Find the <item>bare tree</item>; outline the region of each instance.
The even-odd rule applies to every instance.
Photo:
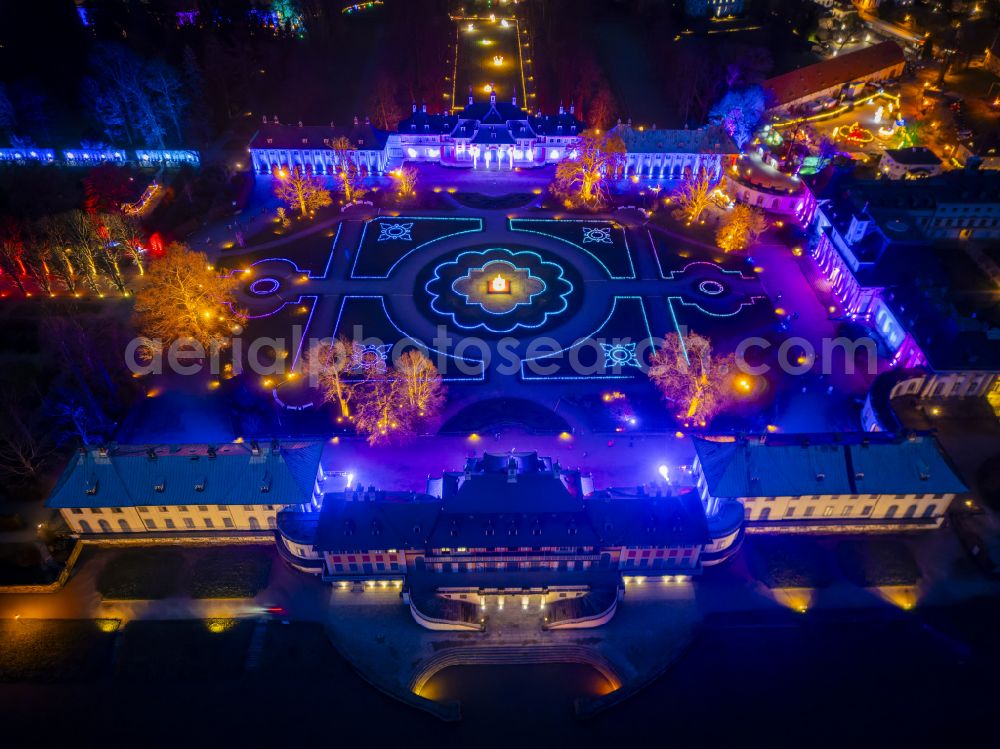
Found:
[[[27,294],[22,278],[24,246],[20,232],[20,228],[12,219],[8,219],[0,229],[0,270],[10,278],[22,294]]]
[[[356,344],[344,337],[340,337],[331,342],[319,342],[308,351],[305,363],[306,374],[316,382],[326,402],[338,403],[341,418],[351,417],[350,403],[354,395],[354,385],[349,379],[352,372],[356,371],[358,358]]]
[[[174,135],[177,143],[183,142],[183,136],[181,122],[183,113],[187,106],[187,97],[183,95],[184,85],[175,70],[162,61],[157,61],[146,66],[144,78],[144,84],[153,95],[155,106],[172,125]]]
[[[163,257],[149,268],[143,288],[136,293],[135,309],[141,330],[151,339],[165,345],[173,341],[190,339],[198,342],[208,351],[227,347],[234,330],[245,322],[246,316],[236,305],[233,293],[240,281],[236,276],[222,277],[210,266],[206,255],[176,243],[168,247]]]
[[[558,163],[552,190],[571,204],[596,209],[604,205],[608,196],[607,179],[618,171],[617,164],[626,150],[620,138],[616,136],[586,132],[581,137],[575,151]]]
[[[0,427],[0,474],[10,481],[26,481],[37,477],[54,453],[54,446],[48,438],[48,431],[40,421],[40,413],[36,405],[41,396],[36,387],[32,387],[33,393],[18,392],[5,386],[1,397],[5,416]]]
[[[394,367],[395,376],[399,384],[402,406],[409,418],[414,421],[426,423],[437,418],[446,398],[446,391],[440,374],[430,359],[418,350],[411,349],[400,356]]]
[[[397,197],[401,200],[405,200],[414,195],[418,174],[416,168],[409,166],[402,166],[391,172],[391,175],[395,180],[397,192]]]
[[[686,426],[705,426],[722,409],[729,398],[731,390],[729,384],[735,369],[735,359],[734,355],[718,356],[713,354],[711,340],[695,333],[670,333],[664,337],[663,346],[652,355],[648,376],[664,397],[676,407],[675,416]]]
[[[308,174],[297,165],[292,171],[279,173],[274,189],[275,195],[290,207],[294,207],[298,209],[302,218],[318,209],[329,205],[333,202],[330,193],[323,185],[322,179]]]
[[[380,75],[376,81],[373,93],[369,101],[369,107],[372,114],[373,125],[383,130],[395,131],[402,117],[402,111],[399,106],[397,97],[398,89],[394,77],[387,75]]]
[[[745,203],[739,202],[732,209],[726,212],[716,234],[717,245],[726,252],[736,252],[745,250],[756,241],[759,236],[768,228],[768,223],[762,211]]]
[[[690,224],[698,220],[702,214],[712,203],[711,194],[715,186],[705,170],[699,169],[697,173],[689,176],[685,179],[673,196],[677,201],[679,206],[675,215]]]
[[[140,223],[137,216],[126,214],[120,211],[116,211],[101,215],[100,220],[107,233],[109,242],[116,243],[120,248],[123,256],[135,265],[140,275],[144,275],[145,271],[143,263],[143,249],[141,243],[141,232]]]

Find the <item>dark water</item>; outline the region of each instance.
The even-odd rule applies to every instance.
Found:
[[[440,671],[423,689],[422,696],[439,701],[460,701],[462,708],[463,722],[476,726],[485,726],[497,716],[499,708],[539,732],[563,729],[574,721],[574,702],[575,698],[598,697],[610,691],[610,686],[604,677],[592,668],[582,664],[535,664],[503,666],[457,666]]]
[[[321,678],[278,677],[220,681],[148,682],[141,679],[110,679],[78,684],[0,685],[0,723],[4,728],[3,746],[38,746],[39,738],[64,736],[74,746],[185,746],[338,745],[360,741],[366,746],[427,746],[514,747],[546,745],[622,746],[639,741],[659,745],[681,741],[707,746],[739,743],[754,746],[929,746],[997,746],[995,720],[1000,668],[1000,647],[996,633],[1000,602],[990,599],[967,607],[906,613],[898,611],[793,618],[737,617],[709,621],[689,651],[660,680],[615,708],[583,722],[574,716],[573,699],[602,693],[607,684],[588,667],[576,665],[458,667],[442,671],[427,687],[428,696],[462,701],[463,721],[448,725],[390,699],[368,686],[344,665]]]

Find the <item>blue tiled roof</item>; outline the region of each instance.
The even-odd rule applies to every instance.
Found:
[[[555,471],[551,461],[531,453],[489,454],[467,461],[468,472],[445,474],[444,494],[440,499],[425,495],[394,495],[376,492],[363,499],[352,499],[341,493],[325,495],[313,543],[318,550],[339,551],[378,549],[586,546],[657,546],[706,543],[709,539],[704,511],[695,493],[673,497],[625,496],[610,491],[583,498],[576,496],[578,477]],[[287,523],[297,540],[311,531],[296,523],[295,513],[284,513],[278,520],[283,533]]]
[[[150,506],[188,504],[224,505],[241,504],[295,505],[309,503],[313,493],[323,447],[321,442],[295,442],[276,445],[268,443],[259,445],[230,443],[216,446],[200,445],[133,445],[81,450],[71,460],[47,501],[48,506],[58,508]]]
[[[792,441],[788,438],[745,439],[723,442],[696,438],[695,447],[711,496],[726,498],[847,494],[914,494],[959,493],[967,490],[942,455],[935,439],[927,435],[898,440],[881,439],[868,435],[834,441],[829,434]]]

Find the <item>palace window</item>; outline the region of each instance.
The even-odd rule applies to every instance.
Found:
[[[229,528],[233,528],[234,524],[231,518],[227,517],[226,516],[223,520],[224,527]]]
[[[204,520],[204,524],[206,528],[214,528],[214,523],[212,519],[210,518],[205,518]]]

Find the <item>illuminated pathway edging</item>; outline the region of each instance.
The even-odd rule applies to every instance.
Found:
[[[466,252],[506,246],[535,248],[548,260],[572,269],[580,282],[574,293],[582,296],[577,310],[570,316],[555,316],[541,333],[560,342],[564,351],[599,332],[614,310],[617,299],[641,297],[642,319],[634,319],[633,341],[676,330],[675,305],[689,305],[713,317],[732,317],[764,296],[758,279],[751,273],[732,272],[705,261],[691,261],[679,271],[664,273],[657,254],[646,241],[647,228],[621,228],[625,235],[634,278],[611,278],[606,265],[586,248],[559,237],[511,230],[509,215],[496,211],[482,211],[470,217],[481,221],[482,231],[466,232],[433,240],[403,252],[386,278],[350,278],[368,222],[347,220],[338,225],[323,272],[299,267],[293,259],[281,257],[279,250],[241,270],[249,270],[247,284],[238,291],[238,304],[247,310],[251,321],[276,315],[289,305],[309,305],[309,315],[302,340],[332,336],[346,297],[378,297],[401,339],[408,337],[428,343],[436,338],[438,325],[448,325],[457,339],[463,332],[445,318],[430,318],[416,298],[419,276],[434,262],[445,263]],[[292,398],[292,387],[284,387],[279,401],[298,408],[311,406],[315,398],[296,385],[300,392]],[[595,217],[578,223],[615,225],[608,219]],[[248,287],[264,278],[279,281],[277,289],[269,282],[256,286],[253,294]],[[407,219],[442,218],[432,212]],[[302,342],[293,357],[293,365],[301,361]],[[239,254],[227,255],[239,263]],[[489,377],[503,376],[491,370]],[[524,346],[517,353],[524,358]],[[495,349],[495,342],[485,342]]]

